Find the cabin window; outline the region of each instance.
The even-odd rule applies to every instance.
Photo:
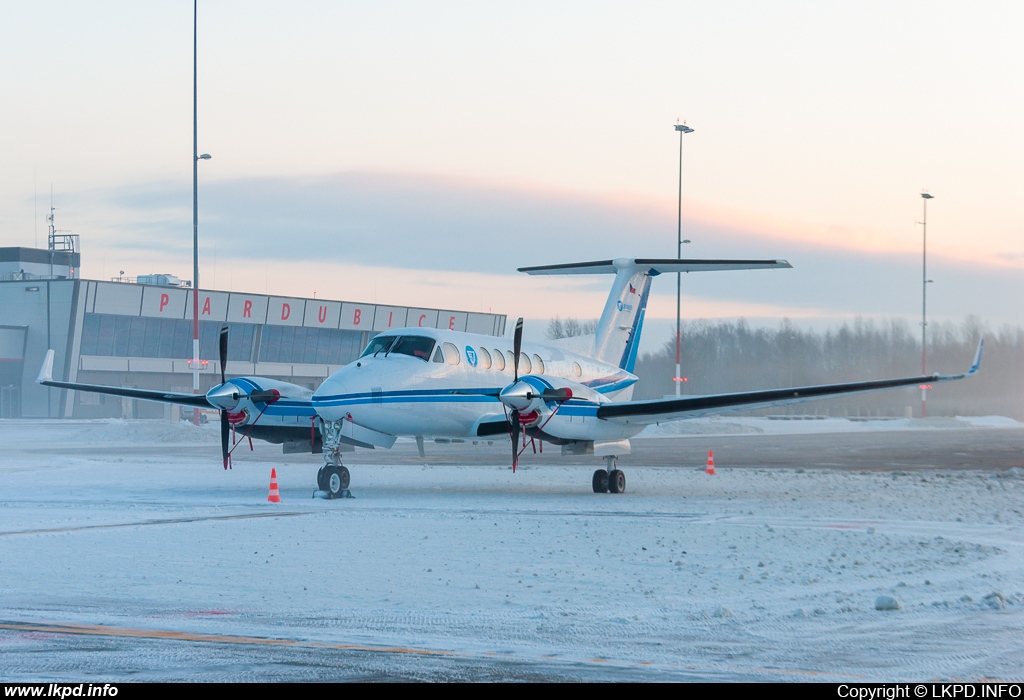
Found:
[[[496,369],[500,371],[504,371],[505,367],[505,361],[504,354],[499,350],[495,350],[493,355],[494,365]]]
[[[368,355],[375,355],[382,351],[387,352],[391,345],[396,340],[396,336],[389,336],[381,335],[372,339],[360,357],[364,357]]]
[[[492,363],[490,353],[484,348],[482,347],[478,349],[479,364],[482,369],[490,369]]]
[[[407,355],[418,358],[426,362],[430,358],[435,342],[432,338],[420,336],[401,336],[388,352],[390,354],[398,354]]]
[[[573,370],[574,374],[578,377],[582,377],[582,371],[581,367],[578,363],[574,361],[572,364],[573,364]]]
[[[457,347],[451,343],[445,342],[443,345],[444,356],[449,365],[459,365],[461,360],[459,351]]]
[[[433,359],[433,363],[444,363],[444,358],[442,352],[441,346],[438,346],[435,351]]]
[[[541,374],[545,373],[545,365],[542,359],[536,353],[532,356],[534,368],[537,373]]]
[[[526,354],[522,353],[520,355],[519,367],[521,374],[527,374],[532,373],[532,366],[529,358]]]
[[[513,351],[507,351],[505,352],[507,360],[507,365],[511,370],[515,365],[515,357]]]

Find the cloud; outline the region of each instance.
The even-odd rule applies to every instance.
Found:
[[[356,171],[322,177],[250,178],[203,183],[200,192],[200,236],[207,270],[211,244],[216,246],[219,264],[243,271],[257,269],[261,290],[270,264],[276,277],[302,280],[304,267],[323,273],[333,265],[352,271],[362,268],[378,282],[393,270],[397,287],[408,288],[400,270],[429,271],[476,281],[458,284],[481,304],[492,305],[484,299],[487,276],[525,292],[546,288],[553,314],[591,316],[597,312],[562,309],[549,284],[514,275],[515,267],[626,256],[671,258],[675,251],[676,212],[659,201],[622,194],[602,195],[439,176]],[[791,236],[777,235],[778,222],[764,223],[687,203],[684,236],[694,241],[684,248],[684,256],[706,258],[787,258],[794,270],[686,274],[682,292],[706,308],[793,316],[912,315],[921,313],[921,264],[919,252],[887,252],[872,244],[857,250],[853,234],[814,242],[804,232]],[[155,183],[79,194],[79,208],[87,200],[95,203],[92,218],[105,247],[135,258],[169,254],[191,262],[191,189],[177,184]],[[996,322],[1020,323],[1024,317],[1013,301],[1020,296],[1018,269],[929,255],[929,314],[956,319],[971,313]],[[674,285],[661,278],[655,286],[651,315],[674,315]],[[562,281],[568,297],[587,291],[604,295],[608,279]],[[428,275],[416,275],[422,285],[439,284]]]

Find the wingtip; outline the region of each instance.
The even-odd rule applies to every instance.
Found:
[[[49,349],[45,356],[37,379],[37,383],[42,383],[48,381],[52,381],[52,374],[54,358],[54,349]]]
[[[983,352],[984,338],[980,338],[975,357],[971,366],[967,373],[969,375],[976,373],[980,368]]]

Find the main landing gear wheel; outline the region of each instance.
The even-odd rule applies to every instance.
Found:
[[[318,490],[323,491],[327,491],[328,489],[326,470],[327,470],[327,466],[322,466],[319,470],[317,474],[317,484]]]
[[[603,469],[599,469],[594,472],[592,483],[594,493],[606,493],[609,489],[609,473]]]
[[[350,474],[348,469],[343,466],[339,466],[330,465],[324,467],[326,487],[324,490],[328,492],[330,498],[338,498],[344,496],[344,492],[348,489],[350,482]]]
[[[622,470],[615,469],[608,474],[608,491],[611,493],[622,493],[625,491],[626,485],[624,473]]]

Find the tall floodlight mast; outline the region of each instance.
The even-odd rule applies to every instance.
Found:
[[[201,367],[199,355],[200,344],[199,337],[199,275],[198,252],[198,160],[208,160],[212,157],[208,154],[198,155],[197,124],[197,4],[198,0],[194,0],[193,85],[193,270],[193,355],[190,363],[193,371],[193,393],[200,394],[200,382],[199,375]],[[194,408],[193,419],[197,426],[200,422],[200,408]]]
[[[926,192],[920,193],[923,200],[923,218],[921,224],[923,233],[922,242],[922,320],[921,324],[922,334],[922,342],[921,371],[923,377],[927,371],[926,358],[926,300],[927,284],[933,282],[927,278],[926,251],[927,229],[927,202],[934,197]],[[926,417],[926,400],[927,384],[921,384],[921,418]]]
[[[675,395],[680,397],[682,380],[681,373],[681,273],[677,273],[676,346],[676,364],[674,381],[675,387]],[[681,205],[682,183],[682,154],[683,134],[691,133],[695,130],[684,124],[675,124],[674,128],[680,134],[679,159],[678,208],[677,231],[677,259],[681,259],[681,247],[684,241],[681,236]]]

